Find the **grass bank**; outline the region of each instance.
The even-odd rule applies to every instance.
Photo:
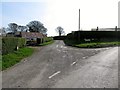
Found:
[[[53,43],[55,41],[53,40],[39,44],[39,46],[45,46]]]
[[[87,43],[86,41],[86,43],[82,43],[70,40],[64,40],[65,44],[68,45],[75,47],[82,48],[100,48],[107,47],[116,46],[120,46],[120,42],[116,41],[110,42],[91,42]]]
[[[0,72],[2,69],[2,55],[0,53]]]
[[[26,48],[21,48],[17,51],[15,51],[12,53],[5,55],[2,56],[2,70],[4,70],[14,65],[19,62],[24,58],[29,56],[33,54],[32,53],[35,51],[31,48],[25,47]]]

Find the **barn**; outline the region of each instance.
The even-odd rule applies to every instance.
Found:
[[[26,38],[27,42],[27,44],[32,44],[33,45],[43,43],[44,38],[47,37],[47,36],[41,33],[35,32],[21,32],[20,35],[22,38]]]

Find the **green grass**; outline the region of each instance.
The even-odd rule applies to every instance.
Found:
[[[120,46],[120,42],[116,41],[110,42],[95,42],[85,43],[81,43],[69,40],[65,40],[64,42],[68,45],[80,48],[98,48],[107,47],[116,46]]]
[[[95,42],[97,43],[89,43],[77,44],[74,46],[78,47],[80,47],[83,48],[81,47],[86,48],[100,48],[105,47],[116,46],[120,45],[119,43],[120,43],[120,42],[98,42],[99,43]]]
[[[32,48],[24,47],[26,48],[22,48],[17,51],[14,52],[9,54],[5,55],[2,56],[2,70],[4,70],[14,65],[19,62],[24,58],[29,56],[32,55],[32,54],[34,50]]]
[[[55,41],[53,40],[39,44],[39,46],[45,46],[53,43]]]
[[[0,55],[0,72],[2,69],[2,55]]]

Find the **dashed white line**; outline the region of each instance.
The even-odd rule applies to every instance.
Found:
[[[66,52],[68,51],[64,51],[62,52]]]
[[[62,57],[65,58],[67,56],[65,55]]]
[[[60,73],[62,72],[60,71],[58,71],[52,75],[48,77],[49,79],[55,76]]]
[[[63,46],[60,47],[63,48]]]
[[[58,45],[55,46],[58,47]]]
[[[82,57],[84,59],[87,57]]]
[[[71,66],[77,63],[75,62],[74,61],[71,65]]]
[[[57,49],[57,51],[61,52],[61,50]]]
[[[64,47],[62,48],[66,48],[68,47]]]

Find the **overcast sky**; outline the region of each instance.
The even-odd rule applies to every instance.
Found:
[[[118,25],[118,4],[119,0],[25,0],[21,2],[21,0],[2,0],[2,4],[0,2],[0,5],[2,5],[2,12],[0,8],[1,13],[0,14],[0,18],[2,15],[2,25],[0,22],[0,27],[2,26],[7,27],[8,23],[14,22],[18,24],[19,25],[25,25],[29,23],[29,22],[33,20],[37,20],[44,24],[44,25],[48,30],[48,35],[51,36],[56,35],[55,29],[58,25],[59,26],[63,27],[66,33],[66,34],[72,32],[70,31],[74,31],[78,30],[78,17],[79,13],[78,12],[80,8],[81,12],[81,29],[84,30],[89,30],[92,28],[96,28],[97,26],[100,28],[113,28]]]

